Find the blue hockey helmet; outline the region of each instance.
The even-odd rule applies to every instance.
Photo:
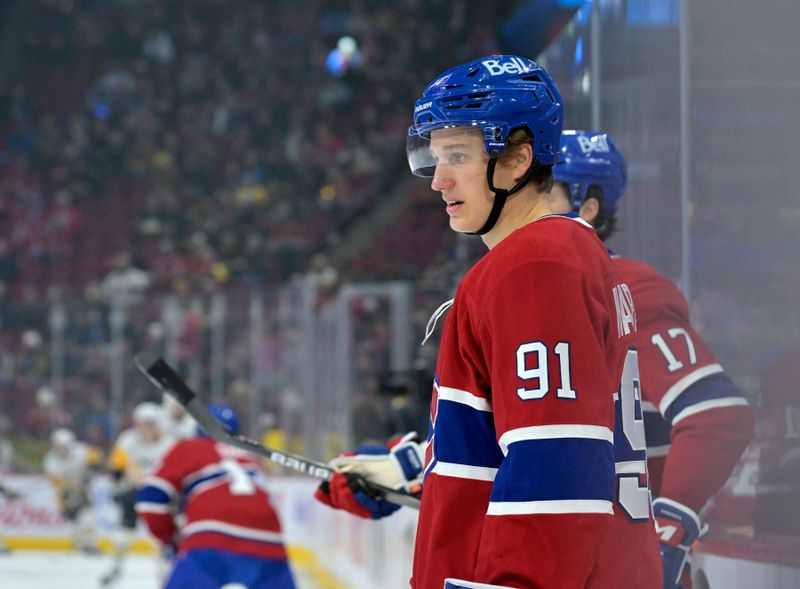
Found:
[[[448,127],[474,127],[482,132],[487,155],[496,157],[505,147],[510,132],[518,128],[527,128],[533,139],[533,158],[543,165],[553,165],[558,159],[558,149],[563,117],[562,99],[556,86],[549,74],[538,63],[526,58],[507,55],[491,55],[449,69],[429,84],[414,107],[414,123],[409,129],[406,154],[413,174],[431,178],[435,170],[436,163],[429,150],[430,132],[436,129]]]
[[[567,185],[572,206],[577,210],[585,201],[589,187],[595,185],[603,190],[603,205],[608,215],[614,215],[619,198],[624,194],[626,186],[627,168],[624,158],[612,140],[607,134],[588,131],[566,130],[561,135],[560,161],[553,167],[553,180]]]
[[[222,404],[210,404],[208,408],[210,412],[221,425],[230,433],[234,435],[238,434],[240,429],[240,424],[238,414],[231,406]]]
[[[487,169],[487,184],[494,197],[492,208],[482,227],[470,234],[483,236],[494,227],[508,197],[522,189],[529,181],[538,166],[549,166],[558,162],[558,146],[563,123],[562,99],[555,84],[547,72],[537,63],[527,58],[505,55],[492,55],[466,63],[446,71],[429,84],[414,107],[414,123],[409,129],[406,147],[408,161],[413,174],[431,178],[436,171],[437,161],[430,148],[431,132],[443,128],[474,129],[482,135],[485,151],[488,156]],[[506,146],[510,133],[517,129],[526,129],[531,135],[534,164],[529,167],[527,173],[510,189],[495,187],[493,176],[498,157]]]

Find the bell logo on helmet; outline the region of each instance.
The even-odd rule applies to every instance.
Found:
[[[606,153],[611,152],[605,135],[597,135],[590,137],[578,134],[577,139],[582,152],[586,155],[593,152]]]
[[[481,62],[482,64],[488,71],[491,76],[495,76],[505,74],[521,74],[529,72],[532,68],[521,59],[517,57],[510,57],[507,61],[493,60],[485,60]]]
[[[414,112],[414,114],[431,107],[432,103],[432,101],[428,101],[415,107]]]

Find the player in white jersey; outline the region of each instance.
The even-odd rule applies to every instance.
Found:
[[[107,464],[117,483],[115,498],[122,510],[122,533],[116,548],[124,553],[129,542],[129,532],[136,528],[135,493],[155,463],[163,457],[176,441],[163,432],[163,412],[159,405],[152,403],[142,403],[136,407],[133,413],[134,427],[121,432],[112,450]]]
[[[75,435],[70,429],[58,428],[51,433],[51,448],[45,456],[43,466],[45,474],[57,491],[62,517],[73,525],[73,536],[76,546],[82,551],[92,553],[96,552],[96,532],[89,506],[87,489],[92,475],[102,460],[102,452],[97,448],[77,440]]]
[[[193,438],[196,434],[197,428],[197,424],[193,418],[187,413],[179,403],[167,395],[164,395],[161,405],[164,417],[163,423],[164,433],[176,441]]]

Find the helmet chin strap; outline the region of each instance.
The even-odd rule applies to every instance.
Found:
[[[493,184],[493,178],[495,169],[497,162],[497,157],[491,157],[487,165],[487,182],[490,190],[495,196],[491,210],[487,219],[482,227],[478,230],[474,232],[467,232],[468,235],[483,235],[487,233],[494,227],[505,204],[508,197],[516,193],[524,187],[529,181],[533,171],[534,163],[532,162],[525,174],[511,190],[500,188],[496,188]]]

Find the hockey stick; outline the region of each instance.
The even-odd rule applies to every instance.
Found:
[[[134,361],[137,367],[141,371],[158,387],[175,399],[210,437],[217,440],[264,457],[286,468],[317,478],[329,481],[336,471],[328,465],[297,455],[268,448],[255,441],[244,436],[231,434],[218,422],[187,384],[164,360],[151,353],[140,353],[135,356]],[[359,482],[363,487],[390,502],[415,509],[419,509],[420,499],[413,495],[374,483],[362,478]]]
[[[102,588],[110,587],[118,581],[121,576],[122,570],[122,564],[124,556],[123,552],[118,552],[113,555],[113,561],[110,570],[103,574],[99,582]]]

